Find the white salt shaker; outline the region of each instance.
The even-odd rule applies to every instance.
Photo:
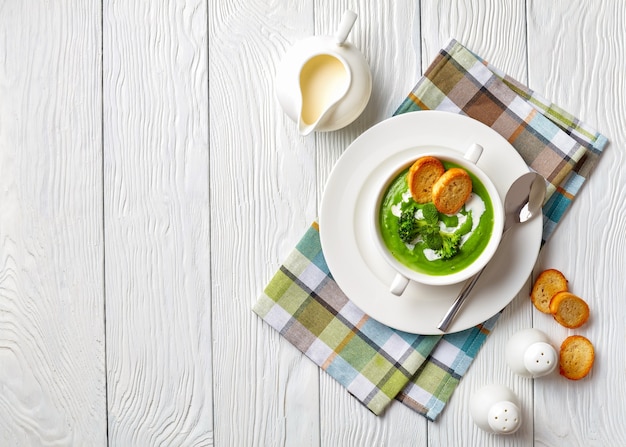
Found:
[[[518,398],[513,391],[504,385],[495,384],[488,385],[478,390],[472,397],[470,403],[470,411],[473,421],[479,428],[490,433],[499,434],[511,434],[516,432],[521,425],[522,421],[520,406]]]
[[[547,336],[542,332],[533,328],[520,330],[512,336],[507,343],[505,353],[505,358],[507,363],[513,372],[521,376],[535,378],[547,375],[555,369],[558,363],[558,358],[556,349],[550,344]]]

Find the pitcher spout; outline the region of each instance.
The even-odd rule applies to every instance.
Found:
[[[319,116],[314,122],[307,122],[304,118],[301,112],[298,121],[298,129],[299,133],[303,136],[307,136],[312,132],[316,130],[319,125],[324,122],[326,117],[329,116],[336,106],[338,101],[328,106]]]

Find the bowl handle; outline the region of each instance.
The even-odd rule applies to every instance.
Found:
[[[400,296],[404,291],[409,283],[409,279],[399,273],[397,273],[390,287],[390,292],[395,295]]]
[[[476,143],[474,143],[467,149],[465,153],[464,158],[471,162],[471,163],[476,164],[481,156],[483,151],[483,147],[480,145]]]

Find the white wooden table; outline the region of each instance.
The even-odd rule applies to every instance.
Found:
[[[625,326],[626,178],[626,3],[622,0],[546,0],[250,1],[214,0],[140,1],[0,0],[0,446],[494,446],[626,446]],[[589,302],[593,317],[585,327],[570,332],[534,310],[527,300],[531,279],[505,312],[437,423],[430,423],[399,403],[377,418],[250,311],[259,292],[317,214],[323,188],[335,161],[358,134],[391,115],[448,38],[453,36],[503,70],[602,131],[611,141],[600,163],[538,261],[536,271],[552,266],[566,273],[572,290]],[[374,92],[362,117],[343,130],[301,138],[276,101],[273,80],[277,64],[290,44],[313,34],[331,34],[348,7],[360,15],[349,39],[363,51],[373,71]],[[533,381],[517,377],[506,367],[502,353],[509,335],[520,329],[533,326],[544,330],[557,346],[568,334],[582,333],[595,343],[597,358],[591,375],[573,383],[557,375]],[[511,437],[489,436],[473,425],[468,412],[469,397],[487,383],[505,383],[522,397],[525,424]]]

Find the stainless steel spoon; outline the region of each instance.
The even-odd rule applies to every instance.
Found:
[[[502,239],[510,229],[517,223],[523,223],[528,221],[535,216],[541,214],[541,210],[545,197],[546,192],[545,179],[540,175],[533,172],[529,172],[516,179],[506,194],[504,206],[505,218]],[[467,281],[458,296],[437,327],[444,332],[448,329],[450,325],[459,311],[484,270],[484,268]]]

